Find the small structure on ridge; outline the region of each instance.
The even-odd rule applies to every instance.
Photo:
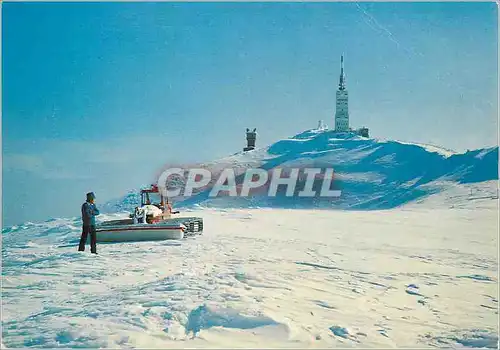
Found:
[[[256,137],[257,133],[256,132],[256,128],[253,129],[253,131],[249,131],[251,130],[247,128],[246,130],[246,134],[247,146],[242,150],[246,152],[247,151],[254,150],[255,148]]]

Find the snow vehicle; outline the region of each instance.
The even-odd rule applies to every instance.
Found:
[[[136,207],[127,219],[114,220],[103,222],[96,226],[97,242],[149,241],[156,240],[180,239],[202,233],[203,229],[203,219],[199,217],[172,217],[172,215],[178,214],[178,211],[173,211],[168,199],[159,193],[158,187],[154,184],[149,187],[140,191],[141,201],[140,207]]]

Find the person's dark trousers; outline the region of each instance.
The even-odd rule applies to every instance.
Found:
[[[82,234],[79,245],[79,251],[84,251],[85,249],[85,244],[87,240],[88,235],[90,234],[91,246],[91,253],[93,253],[97,254],[96,247],[96,227],[93,225],[83,225]]]

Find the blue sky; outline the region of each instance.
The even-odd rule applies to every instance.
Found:
[[[3,224],[79,215],[79,207],[87,191],[94,190],[100,202],[120,196],[128,190],[152,181],[157,170],[165,163],[209,160],[237,152],[244,146],[244,129],[251,126],[258,129],[258,147],[316,126],[320,118],[332,127],[339,70],[339,55],[344,52],[352,126],[369,126],[373,137],[432,143],[460,151],[497,144],[498,89],[497,52],[497,7],[495,3],[19,3],[9,2],[2,5],[2,68]]]

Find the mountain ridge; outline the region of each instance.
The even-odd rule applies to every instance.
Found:
[[[239,152],[223,158],[198,165],[216,172],[224,168],[236,168],[242,170],[249,168],[259,168],[269,171],[276,168],[308,167],[333,168],[335,172],[334,186],[342,191],[341,198],[305,198],[280,196],[270,197],[263,195],[248,197],[225,197],[209,198],[208,191],[199,192],[188,198],[172,198],[177,207],[187,209],[194,206],[243,208],[248,207],[313,208],[372,210],[377,209],[391,209],[447,189],[447,184],[463,184],[476,183],[498,179],[498,147],[483,148],[460,153],[433,145],[417,144],[396,140],[384,140],[362,137],[350,132],[340,133],[330,130],[310,129],[289,138],[277,141],[269,146],[246,152]],[[131,192],[121,199],[107,204],[107,208],[112,209],[130,210],[139,202]]]

